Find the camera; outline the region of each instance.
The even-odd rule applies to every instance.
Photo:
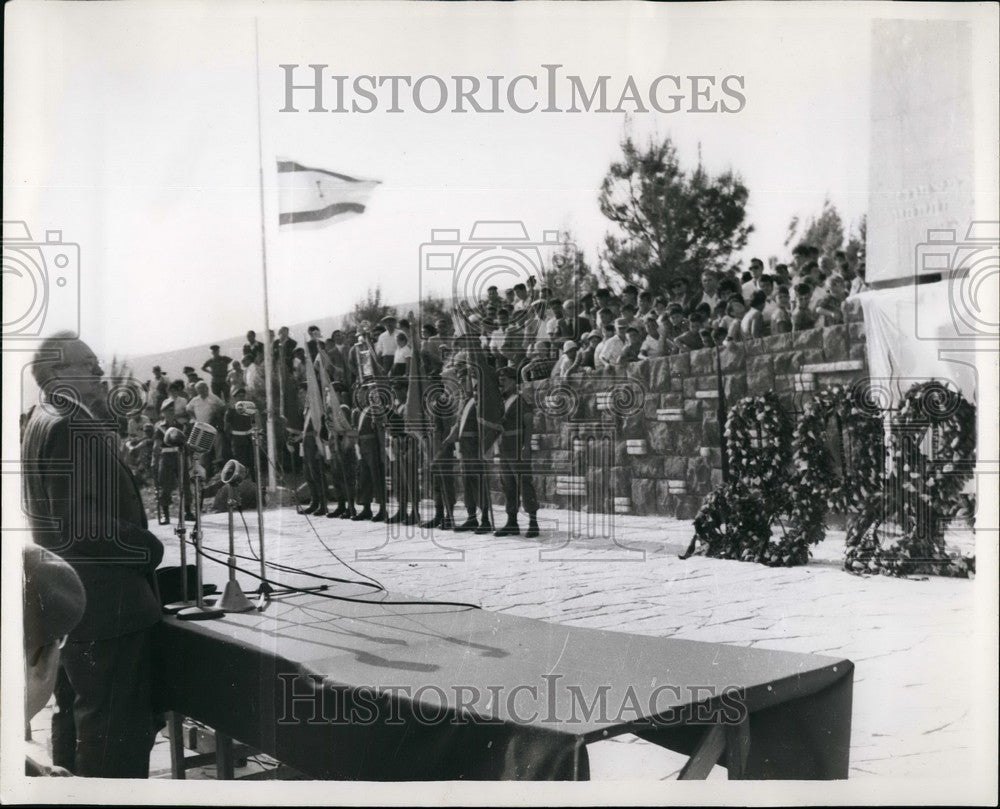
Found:
[[[930,276],[939,275],[947,285],[947,303],[953,334],[946,321],[942,329],[941,318],[943,306],[916,303],[915,320],[917,338],[931,340],[997,340],[1000,336],[1000,320],[997,303],[1000,298],[1000,221],[973,221],[962,240],[954,229],[932,229],[927,232],[927,240],[916,247],[916,283]]]
[[[564,245],[557,230],[543,230],[541,240],[532,240],[523,222],[516,220],[481,220],[475,222],[467,239],[463,240],[459,229],[433,229],[430,241],[420,245],[420,291],[421,301],[431,292],[442,289],[446,282],[450,292],[445,294],[453,302],[455,311],[467,321],[487,294],[488,287],[495,286],[501,291],[521,283],[529,287],[538,280],[544,285],[548,259],[555,269]],[[526,310],[518,310],[514,316],[526,316]]]
[[[47,230],[44,242],[34,242],[24,221],[3,221],[2,245],[3,267],[3,339],[38,339],[46,333],[69,331],[74,337],[78,336],[80,316],[79,244],[63,242],[61,230]]]

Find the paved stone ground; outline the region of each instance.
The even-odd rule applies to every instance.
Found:
[[[389,537],[385,525],[301,517],[288,508],[265,512],[268,559],[325,574],[343,575],[345,570],[333,553],[381,581],[388,589],[420,597],[472,601],[487,609],[555,622],[634,633],[847,657],[856,664],[850,777],[866,779],[972,775],[983,764],[975,740],[992,720],[975,709],[976,685],[967,665],[984,653],[974,647],[972,630],[975,581],[934,578],[919,580],[855,577],[839,569],[844,536],[833,532],[817,549],[813,563],[797,569],[769,569],[758,565],[702,558],[677,559],[691,536],[691,523],[659,517],[616,516],[613,526],[595,524],[595,538],[567,541],[566,512],[542,511],[543,537],[535,540],[437,532],[433,537],[454,552],[449,560],[427,532]],[[674,778],[684,758],[627,735],[590,747],[593,779]],[[220,549],[227,547],[225,515],[206,515],[205,546]],[[165,742],[159,741],[154,752],[153,769],[158,776],[170,775]],[[177,563],[177,542],[168,529],[156,528],[169,549],[164,563]],[[32,725],[37,744],[44,747],[49,714],[43,711]],[[237,518],[236,553],[248,554],[247,536]],[[204,580],[223,585],[225,571],[209,564]],[[256,517],[249,514],[250,535],[256,545]],[[266,763],[250,763],[243,774],[267,768]],[[240,578],[245,590],[254,589],[256,581]],[[600,537],[602,531],[614,535],[616,544]],[[189,776],[214,777],[209,769]],[[726,776],[718,766],[712,778]]]

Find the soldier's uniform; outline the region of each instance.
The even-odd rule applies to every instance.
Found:
[[[537,536],[538,530],[536,518],[538,501],[532,475],[530,438],[532,420],[530,411],[519,393],[515,391],[505,398],[502,420],[503,432],[497,440],[500,482],[504,494],[507,524],[495,533],[499,536],[518,534],[517,516],[520,504],[529,515],[528,536]]]
[[[385,521],[386,504],[385,479],[383,460],[383,449],[380,436],[381,431],[369,404],[358,413],[356,423],[358,436],[357,443],[359,459],[357,489],[357,503],[363,506],[362,511],[352,519],[359,520]],[[371,505],[374,500],[378,505],[378,512],[372,516]]]
[[[485,466],[481,444],[477,404],[474,396],[468,396],[448,439],[448,443],[457,443],[459,453],[462,476],[464,500],[468,515],[466,522],[455,526],[455,531],[466,531],[490,527],[489,510],[489,496]],[[477,522],[477,509],[481,515],[481,519]]]
[[[255,416],[241,414],[232,406],[226,410],[224,417],[224,431],[228,438],[232,457],[246,468],[251,479],[256,479],[256,470],[253,454],[253,432],[255,428]]]
[[[167,431],[172,426],[164,419],[155,424],[153,450],[153,461],[159,492],[159,502],[160,524],[170,524],[170,508],[172,503],[174,491],[179,487],[181,467],[180,457],[183,447],[170,447],[164,445],[164,438]],[[173,407],[172,401],[167,400],[162,407]]]
[[[398,500],[398,512],[386,521],[411,525],[419,522],[418,508],[419,504],[418,473],[419,450],[416,438],[405,431],[405,402],[397,404],[387,417],[387,429],[390,434],[395,457],[391,465],[393,490]]]
[[[327,515],[331,518],[351,519],[356,516],[355,501],[357,482],[356,436],[352,433],[333,435],[329,444],[331,455],[331,483],[338,501],[338,507]],[[341,404],[340,409],[349,425],[351,422],[350,408],[345,404]]]

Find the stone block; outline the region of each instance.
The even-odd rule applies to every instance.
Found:
[[[793,346],[793,333],[787,333],[772,335],[762,339],[764,353],[769,353],[773,354],[778,352],[791,350]]]
[[[663,477],[664,461],[662,457],[652,456],[629,456],[628,466],[633,480],[637,478],[646,478],[655,479]]]
[[[849,347],[848,352],[848,358],[856,360],[867,360],[867,350],[865,342],[852,342]]]
[[[734,402],[748,393],[748,385],[746,376],[740,373],[728,376],[723,379],[723,389],[727,402]]]
[[[668,492],[668,484],[666,480],[656,480],[656,496],[655,513],[662,513],[662,505],[673,495]]]
[[[671,355],[667,358],[670,371],[670,376],[674,378],[684,378],[691,374],[691,352],[682,352],[682,353]]]
[[[711,488],[714,489],[722,485],[724,481],[723,478],[722,468],[711,468],[710,480]]]
[[[712,468],[721,471],[722,458],[721,449],[717,447],[703,446],[699,450],[700,454]]]
[[[649,366],[649,389],[655,391],[663,391],[667,389],[669,384],[670,374],[669,358],[664,357],[648,360]]]
[[[741,343],[723,345],[720,349],[718,354],[722,372],[725,373],[732,373],[743,369],[745,362],[745,350]]]
[[[651,452],[657,455],[666,455],[672,453],[673,445],[673,438],[670,428],[675,424],[666,422],[648,422],[648,441]]]
[[[633,513],[642,515],[652,513],[655,506],[656,491],[655,480],[651,479],[635,478],[631,482],[631,503]]]
[[[823,330],[815,328],[793,333],[792,343],[794,348],[799,350],[816,349],[823,349]]]
[[[701,419],[702,403],[700,400],[694,399],[692,400],[686,400],[683,405],[683,413],[685,421],[697,421]]]
[[[613,496],[625,496],[629,493],[631,485],[631,473],[627,466],[615,466],[607,470],[606,478]]]
[[[643,359],[636,362],[630,363],[626,366],[626,371],[628,378],[638,382],[644,390],[650,388],[650,360]]]
[[[713,371],[712,373],[695,377],[696,381],[696,390],[701,391],[716,391],[718,386],[717,376]]]
[[[849,343],[853,344],[857,342],[864,342],[866,339],[865,327],[863,322],[854,322],[848,324]]]
[[[689,464],[686,479],[688,492],[696,494],[706,494],[710,488],[711,476],[712,468],[707,461],[700,457],[691,460]]]
[[[697,454],[698,450],[702,442],[702,433],[703,429],[700,423],[695,424],[683,423],[673,423],[668,425],[673,428],[674,436],[674,445],[676,450],[676,454],[689,456]]]
[[[645,420],[656,420],[656,413],[660,406],[660,398],[654,394],[646,397],[643,406],[642,415]]]
[[[662,393],[659,398],[659,408],[683,408],[684,398],[680,393]]]
[[[697,375],[703,375],[713,373],[715,368],[715,349],[700,349],[690,352],[690,373]]]
[[[696,378],[690,376],[682,379],[682,390],[685,398],[695,398],[695,394],[698,388]]]
[[[848,339],[847,326],[843,325],[835,325],[823,329],[823,353],[826,361],[831,362],[842,360],[847,358],[848,352]]]
[[[716,417],[712,414],[711,418],[707,416],[702,426],[702,434],[703,446],[714,447],[719,447],[721,439],[721,431],[720,426]]]
[[[662,469],[662,479],[682,479],[686,477],[689,462],[689,458],[685,456],[668,456],[663,458]]]
[[[773,372],[776,377],[780,375],[785,375],[797,372],[801,364],[801,358],[798,359],[798,364],[796,365],[796,359],[801,352],[783,352],[773,356]]]

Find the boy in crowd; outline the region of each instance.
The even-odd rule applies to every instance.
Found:
[[[775,296],[774,308],[771,314],[769,325],[769,330],[771,334],[778,334],[787,333],[792,330],[790,300],[789,288],[783,285],[778,287]]]
[[[796,332],[813,328],[816,320],[810,307],[810,301],[812,293],[812,286],[807,282],[802,281],[794,286],[795,302],[791,317],[792,329]]]

